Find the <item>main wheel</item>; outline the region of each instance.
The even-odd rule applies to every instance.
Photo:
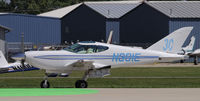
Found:
[[[184,60],[180,60],[180,63],[184,63]]]
[[[84,80],[77,80],[75,84],[75,87],[78,88],[87,88],[88,87],[88,83]]]
[[[49,88],[50,87],[50,83],[46,80],[43,80],[40,85],[41,88]]]

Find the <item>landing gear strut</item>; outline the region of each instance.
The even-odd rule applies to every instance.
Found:
[[[87,88],[88,86],[87,80],[88,78],[89,71],[86,71],[84,76],[83,76],[82,80],[77,80],[75,84],[75,87],[78,88]]]
[[[198,65],[198,57],[196,55],[194,58],[194,65]]]
[[[50,84],[47,79],[48,78],[47,74],[42,82],[41,81],[40,87],[43,88],[50,88]]]

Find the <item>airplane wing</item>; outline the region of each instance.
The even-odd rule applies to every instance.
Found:
[[[111,74],[110,73],[111,66],[103,65],[104,64],[95,63],[92,61],[86,61],[80,60],[72,63],[68,63],[64,66],[66,67],[70,67],[72,71],[73,70],[84,70],[90,72],[88,73],[89,77],[95,78],[99,77],[103,77]]]

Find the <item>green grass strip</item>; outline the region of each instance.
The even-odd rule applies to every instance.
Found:
[[[59,87],[59,89],[55,88],[46,89],[36,88],[17,88],[13,89],[10,88],[6,89],[0,89],[0,96],[2,97],[17,96],[51,96],[66,95],[76,95],[87,94],[91,94],[98,93],[98,90],[84,89],[66,88],[68,89],[64,88],[60,89]]]

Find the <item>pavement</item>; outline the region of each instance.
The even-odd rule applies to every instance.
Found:
[[[93,88],[100,91],[99,92],[99,93],[94,94],[78,95],[74,95],[56,96],[47,96],[29,97],[0,97],[0,101],[200,101],[200,88]]]

